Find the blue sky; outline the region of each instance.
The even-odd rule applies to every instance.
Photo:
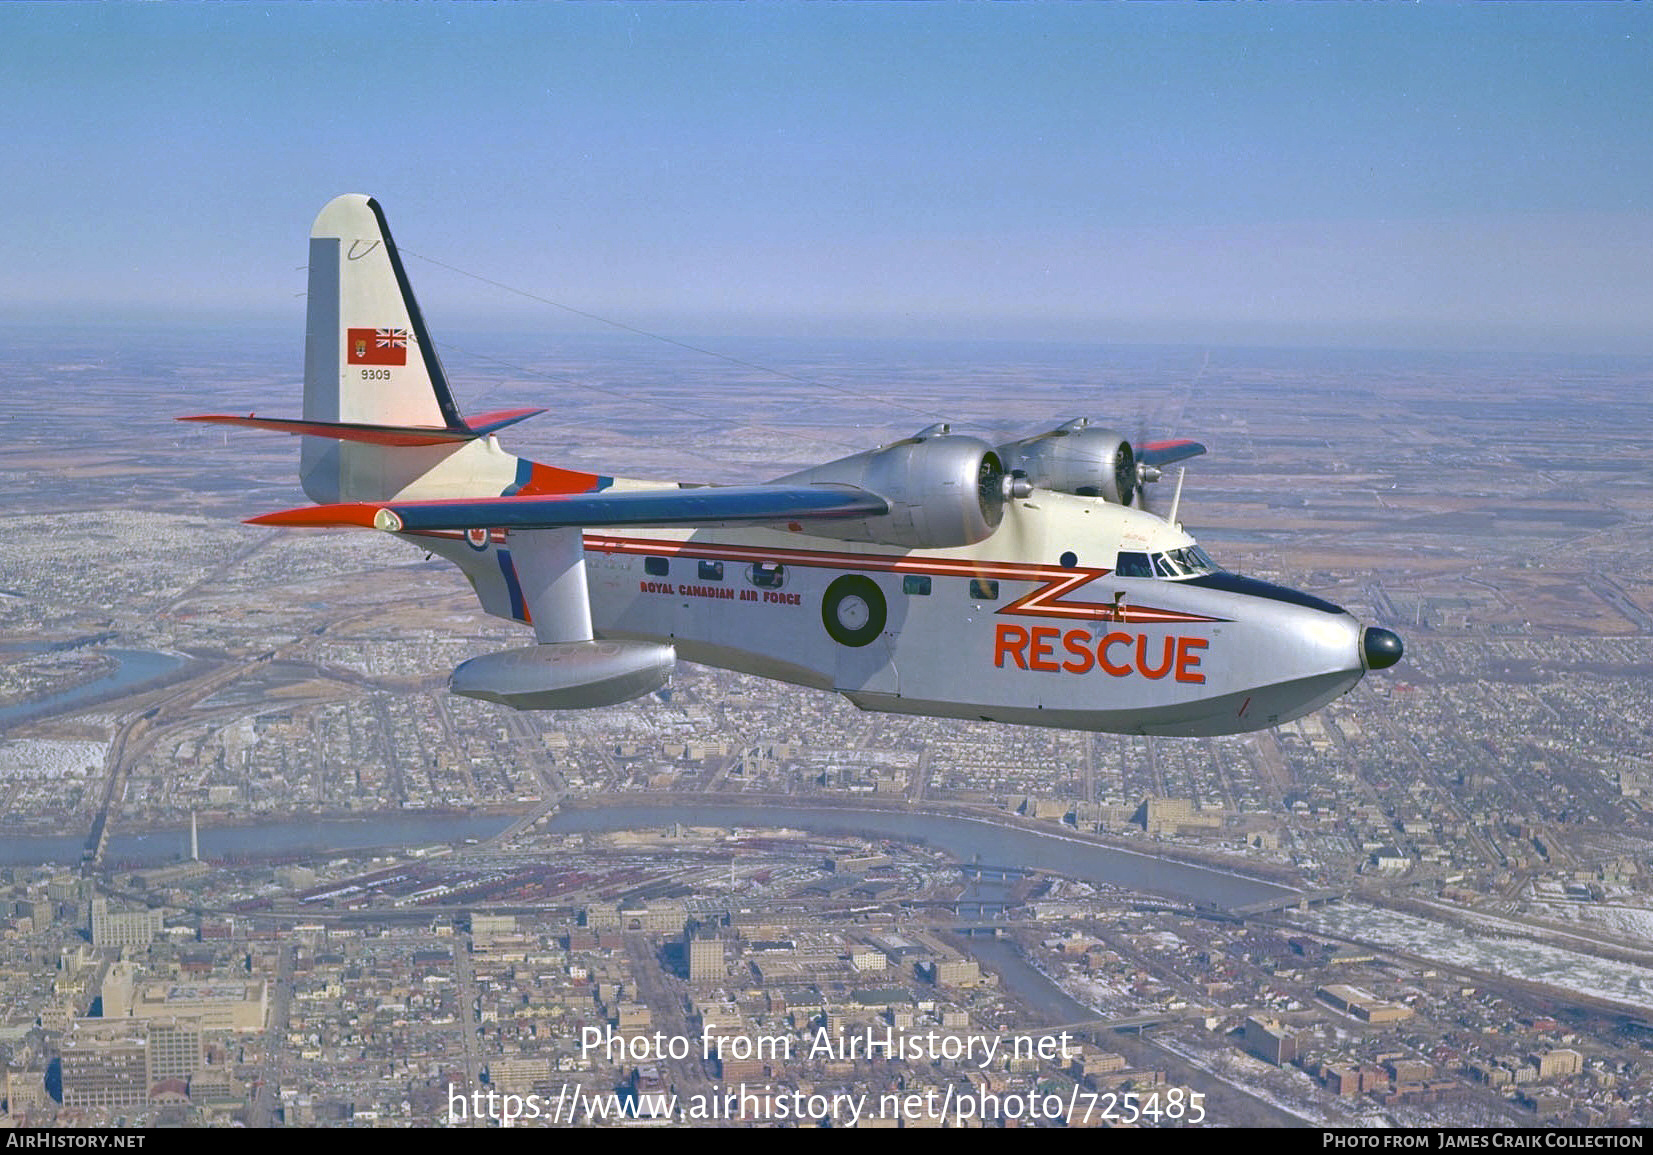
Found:
[[[378,196],[403,248],[616,320],[680,334],[959,335],[1205,343],[1653,351],[1653,12],[1640,5],[188,5],[0,5],[0,317],[300,315],[306,234],[322,203],[346,190]],[[582,322],[409,259],[431,320],[590,328]]]

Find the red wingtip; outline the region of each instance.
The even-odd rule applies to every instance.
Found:
[[[376,515],[382,507],[368,503],[342,503],[306,507],[275,512],[247,519],[247,524],[300,528],[374,528]]]

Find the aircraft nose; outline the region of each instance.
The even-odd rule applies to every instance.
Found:
[[[1362,642],[1362,650],[1365,663],[1368,669],[1373,670],[1385,669],[1397,663],[1403,655],[1404,649],[1402,641],[1398,635],[1386,629],[1371,627],[1363,629]]]

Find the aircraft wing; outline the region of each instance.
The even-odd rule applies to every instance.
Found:
[[[815,484],[677,488],[549,496],[488,497],[443,500],[348,503],[302,507],[248,519],[249,524],[295,527],[367,527],[390,531],[461,530],[485,528],[534,529],[605,526],[685,527],[796,522],[878,516],[891,511],[886,498],[849,485]]]
[[[1161,467],[1188,458],[1206,453],[1206,446],[1196,441],[1182,439],[1141,444],[1134,447],[1137,461],[1153,467]]]

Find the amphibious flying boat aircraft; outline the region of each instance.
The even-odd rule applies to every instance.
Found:
[[[863,709],[1123,733],[1206,736],[1256,730],[1312,712],[1402,656],[1401,640],[1316,597],[1224,571],[1172,520],[1136,507],[1133,499],[1164,465],[1205,451],[1191,440],[1142,445],[1081,419],[999,447],[934,425],[909,438],[756,485],[720,486],[624,479],[535,463],[506,453],[495,433],[541,409],[461,416],[378,203],[348,194],[324,207],[311,230],[303,418],[212,415],[185,419],[303,434],[300,480],[315,505],[251,519],[262,526],[376,528],[443,556],[463,570],[486,612],[532,626],[535,644],[469,659],[451,674],[452,692],[530,710],[610,705],[663,687],[677,657],[840,693]]]

